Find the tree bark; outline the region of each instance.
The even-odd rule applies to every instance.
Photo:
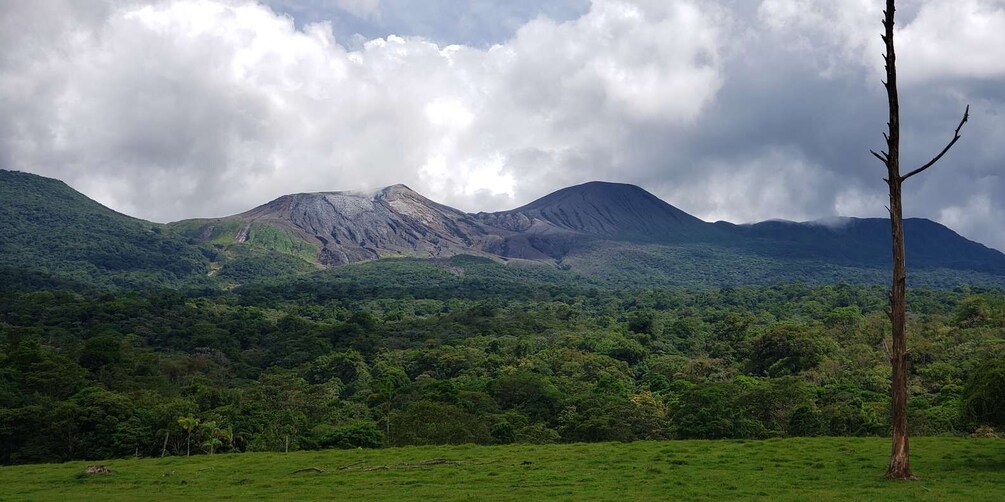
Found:
[[[887,183],[889,188],[893,265],[889,315],[892,327],[892,345],[889,356],[892,368],[891,413],[892,446],[890,460],[886,475],[890,479],[913,479],[910,467],[909,444],[909,434],[907,418],[907,393],[906,290],[906,258],[903,223],[902,190],[903,179],[900,174],[900,139],[899,98],[897,85],[896,56],[894,42],[895,0],[887,0],[884,23],[885,31],[883,38],[886,48],[885,60],[887,80],[885,84],[889,103],[889,128],[885,161],[888,171]]]

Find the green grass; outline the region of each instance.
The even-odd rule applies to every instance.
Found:
[[[311,244],[292,234],[292,231],[285,230],[275,226],[262,224],[260,225],[253,225],[249,232],[248,242],[261,247],[295,256],[310,263],[317,263],[319,250],[317,246]]]
[[[184,220],[166,225],[174,231],[191,239],[199,240],[208,244],[228,245],[236,243],[236,236],[247,223],[234,219],[217,218],[219,219],[202,219]]]
[[[912,441],[914,471],[922,479],[914,482],[889,482],[882,479],[889,442],[881,438],[800,438],[759,441],[689,441],[547,445],[409,447],[396,449],[243,454],[6,467],[0,468],[0,500],[136,500],[154,497],[159,500],[244,499],[466,500],[563,499],[615,500],[666,499],[712,500],[735,499],[774,500],[1001,500],[1005,494],[1005,441],[992,439],[918,438]],[[86,465],[103,464],[114,472],[107,475],[82,475]],[[421,466],[421,462],[440,458],[447,462]],[[292,473],[298,469],[311,467],[324,471]]]

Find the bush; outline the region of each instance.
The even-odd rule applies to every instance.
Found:
[[[409,445],[459,444],[471,443],[480,444],[490,444],[494,440],[488,428],[480,418],[453,405],[423,400],[411,404],[405,411],[391,415],[391,443],[396,446]]]
[[[318,448],[339,448],[343,449],[358,448],[376,448],[384,445],[384,434],[380,429],[377,424],[368,420],[337,426],[326,424],[319,425],[312,430],[313,445]]]
[[[993,358],[983,363],[973,372],[964,389],[964,396],[963,413],[967,420],[977,425],[986,425],[998,428],[1005,428],[1005,358]]]

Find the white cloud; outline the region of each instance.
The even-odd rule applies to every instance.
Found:
[[[1000,227],[1002,221],[1005,221],[1005,210],[993,202],[992,196],[987,193],[978,193],[961,204],[949,206],[941,210],[939,215],[938,220],[963,235],[980,235],[989,227],[993,228]],[[1005,239],[999,234],[993,234],[983,243],[998,249],[1005,249]]]
[[[1005,43],[1005,0],[915,0],[899,2],[896,38],[900,79],[906,85],[922,84],[935,79],[956,78],[999,78],[1005,75],[1005,58],[1002,53]],[[868,77],[873,78],[883,71],[880,55],[885,51],[880,36],[884,2],[871,0],[764,0],[759,7],[759,19],[772,33],[783,36],[785,50],[799,50],[808,64],[816,65],[824,75],[852,71],[858,66],[868,68]]]
[[[804,219],[837,215],[882,216],[885,199],[878,169],[866,152],[880,143],[886,103],[879,86],[881,2],[870,0],[595,0],[579,17],[558,21],[524,6],[477,4],[464,33],[492,32],[495,46],[446,45],[405,33],[349,43],[331,34],[339,22],[307,24],[251,0],[84,1],[0,2],[0,127],[0,166],[58,177],[118,210],[159,221],[236,213],[288,192],[372,188],[402,182],[436,200],[470,211],[510,208],[567,185],[594,179],[638,183],[702,218],[750,221],[771,218]],[[904,0],[898,42],[904,87],[905,163],[912,163],[939,150],[966,102],[974,103],[973,120],[947,164],[908,186],[909,214],[942,219],[973,238],[1005,247],[1005,228],[990,222],[1005,209],[1005,186],[953,182],[997,177],[1005,160],[1000,138],[1005,132],[1005,0]],[[322,4],[374,21],[415,8],[419,20],[437,19],[433,4],[367,0],[273,0],[298,12]],[[503,37],[492,23],[496,11],[509,13],[501,23],[516,23]],[[967,197],[980,188],[989,207],[968,207]],[[962,217],[970,210],[988,215],[979,226]]]
[[[902,30],[898,40],[905,48],[901,66],[907,82],[925,82],[930,80],[950,78],[979,78],[984,79],[1005,77],[1005,0],[938,0],[923,4],[917,16]]]
[[[827,77],[836,73],[855,71],[855,67],[849,67],[849,63],[872,65],[882,52],[882,45],[879,37],[880,21],[882,17],[882,2],[873,0],[762,0],[758,10],[758,19],[765,27],[769,33],[777,37],[775,41],[779,49],[797,53],[801,63],[811,65]]]
[[[685,1],[641,3],[601,0],[582,18],[561,24],[542,18],[522,28],[509,43],[485,49],[457,46],[441,47],[425,40],[392,36],[367,42],[359,51],[350,51],[335,41],[327,25],[315,24],[298,31],[291,20],[255,3],[200,0],[177,1],[126,5],[92,24],[64,27],[65,46],[46,52],[45,57],[4,68],[0,109],[25,127],[8,127],[3,139],[13,167],[48,174],[97,189],[92,191],[111,206],[157,220],[235,212],[290,191],[359,188],[405,182],[439,200],[473,208],[477,193],[515,196],[527,180],[551,175],[564,164],[519,165],[514,162],[530,149],[552,159],[596,148],[607,159],[618,147],[626,122],[678,123],[690,121],[714,97],[718,84],[714,20],[697,4]],[[28,101],[33,110],[18,110]]]

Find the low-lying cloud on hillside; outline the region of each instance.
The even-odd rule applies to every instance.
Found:
[[[84,2],[54,0],[33,2],[0,1],[0,167],[57,177],[119,211],[158,221],[236,213],[290,192],[372,188],[402,182],[436,200],[468,211],[512,208],[563,186],[595,179],[638,184],[702,219],[744,222],[772,218],[799,220],[837,216],[883,216],[886,199],[882,167],[867,151],[881,146],[886,112],[879,34],[882,2],[873,0],[566,0],[546,2],[492,0],[488,2],[376,0],[172,0]],[[972,120],[956,148],[935,168],[909,182],[906,202],[908,215],[933,218],[974,239],[1005,250],[1005,28],[1005,0],[903,0],[898,37],[903,107],[905,167],[925,162],[947,142],[966,104],[972,104]]]

